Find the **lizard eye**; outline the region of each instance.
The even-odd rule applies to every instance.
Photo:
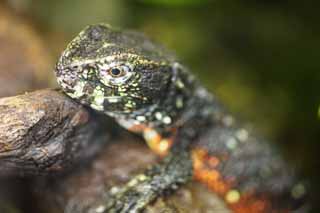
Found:
[[[124,72],[122,72],[124,71],[118,68],[113,68],[109,70],[109,74],[113,77],[118,77],[122,76]]]
[[[130,66],[124,65],[120,65],[116,66],[110,67],[106,69],[102,69],[100,72],[100,77],[102,78],[102,82],[107,85],[118,85],[122,84],[126,82],[130,79],[133,74],[132,69]]]
[[[108,71],[110,75],[114,78],[116,78],[124,76],[129,72],[132,70],[127,66],[123,65],[122,66],[110,68]]]

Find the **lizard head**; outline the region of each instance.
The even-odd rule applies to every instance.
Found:
[[[157,104],[163,99],[169,86],[173,76],[172,67],[174,63],[174,57],[142,35],[135,32],[125,32],[111,28],[110,26],[103,24],[99,24],[90,26],[81,31],[67,47],[60,58],[56,66],[56,74],[58,82],[66,94],[95,109],[110,114],[122,114],[135,112]]]

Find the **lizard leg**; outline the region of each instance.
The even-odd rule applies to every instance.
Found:
[[[181,151],[174,151],[168,154],[168,156],[164,158],[162,162],[154,166],[142,174],[136,176],[123,187],[119,189],[111,189],[111,198],[108,202],[106,212],[110,212],[133,213],[142,211],[146,205],[154,200],[165,192],[177,189],[177,187],[191,179],[192,175],[192,163],[189,151],[183,150]]]

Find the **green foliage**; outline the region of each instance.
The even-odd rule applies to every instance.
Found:
[[[191,6],[204,4],[209,2],[211,0],[138,0],[140,1],[147,4],[151,4],[161,6]]]

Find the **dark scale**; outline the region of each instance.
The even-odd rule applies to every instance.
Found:
[[[174,56],[142,35],[138,33],[115,30],[106,25],[94,25],[87,28],[78,35],[66,49],[57,64],[56,73],[60,85],[68,95],[95,109],[103,111],[108,115],[114,117],[119,123],[129,130],[135,130],[143,134],[148,144],[154,143],[156,136],[161,136],[161,142],[173,141],[171,148],[162,162],[135,178],[135,184],[125,185],[118,193],[113,194],[114,200],[107,202],[105,212],[139,212],[149,203],[165,192],[175,190],[179,185],[184,184],[193,177],[204,183],[224,200],[231,210],[235,212],[289,212],[296,208],[302,213],[302,205],[307,193],[305,183],[298,179],[294,167],[288,164],[272,146],[235,122],[233,118],[222,106],[193,76],[185,67],[180,65]],[[93,67],[91,74],[94,78],[81,78],[82,69],[89,66]],[[101,75],[104,69],[109,69],[109,74]],[[124,63],[128,72],[119,69]],[[159,146],[169,148],[171,146]]]

